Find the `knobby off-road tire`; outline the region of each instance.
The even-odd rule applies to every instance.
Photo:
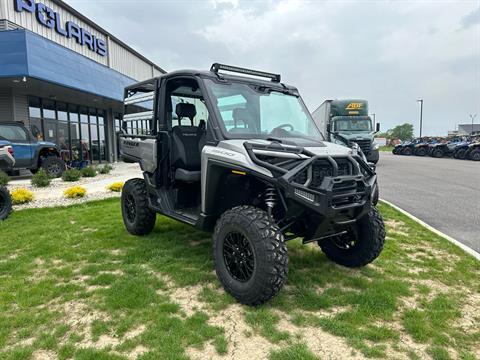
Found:
[[[49,156],[49,157],[44,158],[41,163],[41,166],[50,177],[57,178],[61,176],[62,176],[63,172],[65,171],[66,167],[65,163],[61,158],[53,156]]]
[[[461,149],[457,151],[456,151],[454,155],[454,158],[464,160],[465,158],[466,153],[466,149]]]
[[[413,150],[411,148],[407,147],[408,148],[404,148],[401,153],[402,155],[411,156],[413,154]]]
[[[438,158],[442,158],[444,154],[442,150],[438,149],[434,150],[432,154],[434,156],[432,157]]]
[[[372,208],[370,212],[357,221],[357,226],[356,228],[357,234],[354,245],[349,250],[338,246],[334,239],[330,238],[320,242],[319,245],[327,257],[338,264],[348,267],[354,268],[364,266],[370,263],[377,258],[383,249],[385,238],[385,230],[383,220],[381,216],[376,208]]]
[[[278,294],[287,279],[288,269],[288,256],[283,235],[276,224],[269,217],[265,211],[251,206],[239,206],[225,212],[218,221],[215,228],[213,238],[213,251],[216,273],[225,290],[237,299],[240,303],[252,306],[257,306],[266,302]]]
[[[474,150],[469,154],[469,158],[474,161],[480,161],[480,149],[476,149]]]
[[[12,202],[10,194],[6,187],[2,186],[0,186],[0,221],[6,219],[9,215],[12,209]]]
[[[426,156],[427,154],[427,150],[423,148],[419,148],[421,149],[416,150],[414,154],[417,156]]]
[[[153,230],[156,219],[156,213],[148,207],[148,198],[146,185],[144,180],[136,178],[137,179],[131,179],[126,182],[122,190],[121,202],[123,222],[128,232],[134,235],[147,235]]]

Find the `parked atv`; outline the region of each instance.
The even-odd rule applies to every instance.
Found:
[[[415,140],[405,142],[402,147],[400,154],[403,155],[410,156],[414,154],[416,145],[421,143],[424,141],[421,139],[413,139]]]
[[[382,250],[385,239],[384,222],[373,202],[377,181],[376,173],[356,150],[337,144],[326,142],[303,102],[296,88],[282,83],[279,75],[214,63],[210,71],[187,70],[174,72],[130,86],[125,91],[125,121],[149,120],[151,125],[149,135],[120,135],[120,147],[123,158],[140,163],[144,177],[127,181],[123,189],[121,201],[122,217],[127,231],[135,235],[146,235],[152,231],[159,213],[213,234],[213,258],[217,275],[225,290],[243,304],[257,306],[268,301],[278,293],[286,282],[288,267],[286,241],[301,238],[304,244],[316,242],[328,258],[341,265],[354,268],[364,266],[377,258]],[[157,106],[142,106],[152,100]]]
[[[432,140],[422,140],[416,144],[415,145],[413,150],[413,154],[417,156],[426,156],[429,152],[429,146],[434,143]]]
[[[460,144],[461,140],[458,139],[451,141],[434,143],[430,145],[430,148],[429,155],[436,158],[449,157],[453,156],[456,146]]]
[[[476,161],[480,161],[480,141],[475,141],[477,142],[472,143],[469,145],[467,150],[465,153],[465,158],[468,159]]]
[[[454,149],[454,155],[453,153],[454,158],[459,159],[465,159],[466,154],[469,149],[469,146],[472,142],[469,140],[467,140],[456,145]]]
[[[29,169],[32,173],[36,173],[39,168],[43,168],[51,177],[60,177],[63,173],[65,169],[65,164],[60,156],[60,152],[56,144],[37,140],[23,124],[16,122],[2,122],[0,125],[0,144],[8,145],[12,146],[16,161],[14,167],[6,163],[0,162],[0,169],[8,173],[14,173],[21,169]]]

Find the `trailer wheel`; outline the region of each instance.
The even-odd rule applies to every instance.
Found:
[[[370,212],[357,221],[357,225],[346,230],[346,234],[322,240],[318,243],[322,250],[328,258],[336,263],[344,266],[353,268],[365,266],[377,258],[382,251],[385,239],[385,230],[383,220],[380,214],[376,208],[372,208]]]
[[[288,267],[288,257],[283,235],[276,224],[270,218],[265,211],[251,206],[239,206],[225,212],[218,221],[215,228],[213,238],[213,254],[217,276],[225,289],[229,293],[241,303],[246,305],[255,306],[261,305],[277,295],[287,279]]]
[[[128,232],[134,235],[147,235],[153,230],[156,219],[156,213],[148,207],[148,198],[146,185],[144,180],[136,178],[137,179],[131,179],[126,182],[122,190],[121,203],[123,221]]]
[[[480,161],[480,149],[476,149],[472,151],[471,151],[470,155],[470,159],[476,161]]]
[[[12,202],[10,194],[6,187],[2,186],[0,186],[0,221],[6,219],[9,215],[12,209]]]

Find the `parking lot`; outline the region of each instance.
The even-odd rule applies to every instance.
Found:
[[[396,156],[389,153],[382,153],[377,169],[380,185],[380,197],[391,202],[448,235],[454,238],[480,253],[480,163],[472,161],[464,161],[447,158],[438,159],[429,157],[405,156]]]

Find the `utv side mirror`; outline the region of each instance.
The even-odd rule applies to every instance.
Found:
[[[380,132],[380,123],[377,123],[376,126],[376,131],[377,133]]]

